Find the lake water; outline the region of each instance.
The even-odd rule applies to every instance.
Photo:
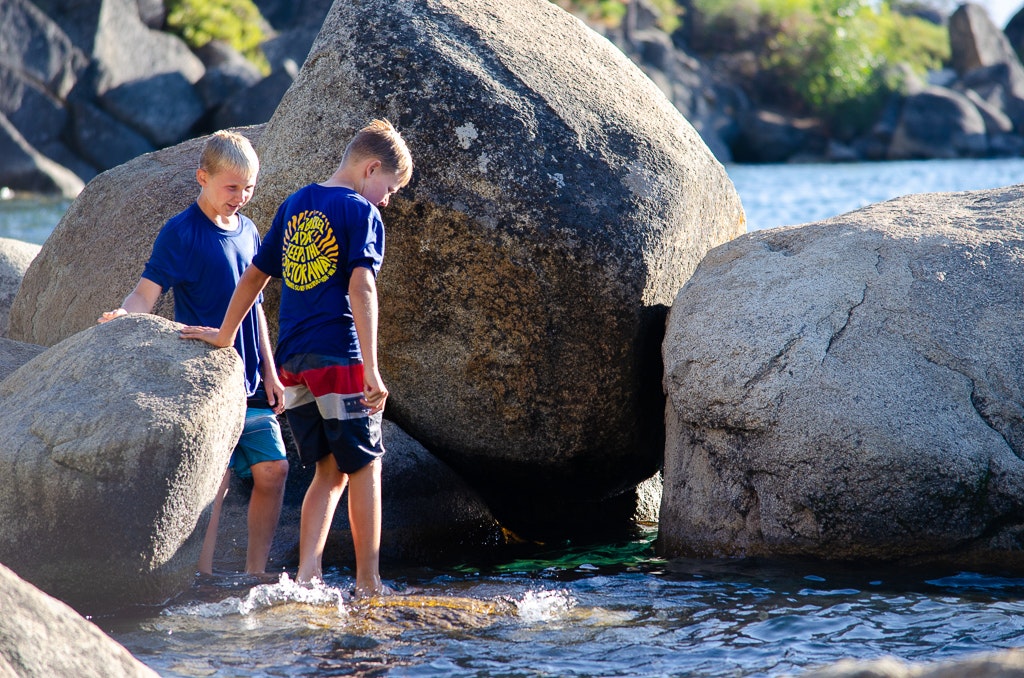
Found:
[[[93,620],[164,677],[319,676],[678,676],[725,677],[784,676],[844,658],[869,659],[891,654],[912,661],[937,661],[989,650],[1024,646],[1024,578],[988,573],[793,562],[690,560],[663,561],[654,553],[655,526],[647,526],[634,541],[596,545],[564,545],[503,560],[432,567],[383,568],[384,578],[400,593],[377,604],[351,603],[352,573],[343,567],[326,569],[326,585],[311,591],[286,579],[265,584],[229,574],[198,582],[192,591],[162,608]],[[1024,180],[1024,159],[835,165],[729,166],[753,229],[813,221],[906,193],[975,189],[1010,185]],[[0,236],[41,242],[57,222],[67,203],[0,202]]]

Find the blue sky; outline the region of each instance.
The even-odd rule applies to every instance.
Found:
[[[1024,3],[1020,0],[981,0],[977,3],[983,6],[988,10],[990,16],[998,27],[1003,28],[1006,24],[1021,8]]]

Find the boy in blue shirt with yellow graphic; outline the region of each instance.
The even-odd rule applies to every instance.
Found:
[[[281,380],[285,387],[286,414],[304,464],[316,464],[315,474],[304,498],[301,515],[298,582],[322,579],[322,555],[336,507],[347,484],[349,491],[349,512],[356,556],[356,596],[387,593],[379,574],[381,518],[381,420],[388,391],[381,378],[377,361],[378,304],[375,280],[384,256],[384,229],[379,210],[412,176],[412,159],[404,140],[388,121],[375,120],[357,132],[346,148],[340,164],[328,180],[300,188],[282,203],[258,252],[240,280],[220,327],[186,327],[181,337],[201,339],[221,348],[232,344],[242,320],[271,277],[283,278],[277,356]]]
[[[213,134],[204,145],[196,175],[201,190],[195,202],[179,214],[169,219],[161,230],[137,286],[124,300],[121,308],[103,314],[98,322],[106,322],[127,313],[151,313],[161,294],[174,288],[174,320],[189,325],[218,323],[223,317],[238,281],[258,250],[261,240],[253,221],[237,212],[252,197],[259,168],[258,158],[248,139],[236,133],[223,131]],[[241,321],[241,329],[233,344],[242,359],[248,404],[245,425],[215,499],[199,562],[199,573],[211,574],[221,509],[229,485],[231,469],[242,478],[252,478],[253,488],[249,503],[246,573],[263,575],[281,511],[288,468],[286,452],[276,414],[284,410],[283,387],[278,379],[262,304],[256,303]]]

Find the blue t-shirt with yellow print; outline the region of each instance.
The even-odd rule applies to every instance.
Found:
[[[356,267],[367,267],[376,277],[382,263],[384,252],[384,228],[378,209],[357,192],[347,188],[311,184],[300,189],[287,198],[278,209],[271,227],[253,261],[257,268],[269,275],[283,280],[281,295],[276,360],[280,365],[293,355],[307,353],[343,357],[357,362],[361,356],[348,294],[349,278]]]

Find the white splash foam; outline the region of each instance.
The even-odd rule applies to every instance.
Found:
[[[543,591],[527,591],[521,600],[515,602],[518,616],[524,621],[529,622],[549,621],[565,616],[577,603],[568,592],[563,590],[545,590]]]
[[[277,583],[256,586],[249,590],[244,598],[230,597],[216,603],[196,603],[174,608],[165,609],[161,614],[215,618],[236,614],[245,616],[260,610],[280,605],[296,603],[320,607],[335,607],[339,613],[346,613],[343,594],[340,589],[328,586],[317,578],[308,584],[300,584],[291,579],[287,573],[283,573]]]

